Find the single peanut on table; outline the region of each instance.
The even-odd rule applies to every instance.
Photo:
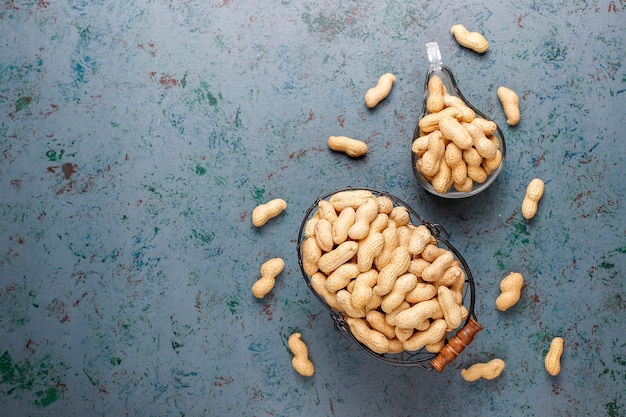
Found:
[[[539,201],[542,197],[544,192],[544,182],[538,178],[534,178],[528,185],[526,191],[525,196],[522,203],[522,214],[525,219],[529,220],[534,217],[537,211]]]
[[[287,206],[287,204],[284,200],[280,199],[274,199],[266,203],[259,205],[253,210],[252,215],[252,222],[254,226],[259,227],[264,225],[268,221],[272,218],[277,216],[284,211]]]
[[[396,76],[391,73],[386,73],[380,77],[376,86],[369,89],[366,93],[365,98],[365,102],[368,108],[373,108],[377,106],[380,102],[388,96],[392,88],[393,84],[396,80]]]
[[[314,373],[314,365],[308,357],[308,347],[301,338],[301,333],[293,333],[288,340],[288,346],[294,356],[293,355],[292,364],[293,368],[302,376],[312,376]]]
[[[284,267],[284,260],[280,258],[274,258],[265,262],[260,268],[261,276],[252,286],[252,293],[257,298],[263,298],[272,290],[275,284],[275,279],[277,275],[281,273]]]
[[[482,378],[489,380],[494,379],[500,375],[505,368],[505,362],[501,359],[497,358],[485,363],[477,363],[473,365],[466,369],[461,370],[461,375],[463,379],[469,382],[472,382]]]
[[[517,94],[512,90],[506,87],[502,86],[497,89],[497,94],[502,106],[509,125],[514,126],[518,124],[520,120],[521,116],[519,102],[519,98]]]
[[[354,157],[358,157],[362,156],[366,154],[368,150],[367,144],[362,141],[344,136],[330,136],[328,139],[327,144],[330,149],[334,151],[346,153],[349,156]]]
[[[551,342],[549,350],[545,358],[545,367],[548,373],[552,376],[556,376],[560,373],[561,367],[560,361],[563,350],[564,344],[563,338],[559,337],[555,337]]]
[[[478,53],[483,53],[487,51],[489,47],[489,43],[488,42],[483,35],[478,32],[469,32],[464,26],[460,24],[456,24],[451,27],[451,32],[459,44]]]
[[[524,282],[522,274],[515,272],[511,272],[510,274],[503,278],[500,284],[501,293],[496,300],[496,306],[498,310],[503,311],[507,310],[518,302],[521,296],[521,292]]]

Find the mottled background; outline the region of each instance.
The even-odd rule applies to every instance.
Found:
[[[626,106],[626,4],[623,0],[501,1],[255,1],[251,0],[169,1],[4,0],[0,10],[0,397],[3,415],[158,416],[626,416],[626,294],[626,230],[624,110]],[[333,329],[331,317],[308,290],[298,268],[295,239],[303,214],[317,197],[340,187],[361,185],[389,191],[406,201],[427,220],[442,223],[476,276],[477,316],[485,329],[444,374],[390,366],[371,359]],[[410,161],[410,140],[418,117],[427,62],[424,44],[435,40],[467,99],[501,124],[509,148],[503,173],[485,193],[459,201],[443,200],[426,193],[414,181]],[[262,262],[278,255],[287,262],[272,294],[257,301],[249,292]],[[294,330],[302,333],[316,367],[316,375],[305,380],[294,372],[285,340]],[[514,269],[527,278],[520,303],[505,313],[494,310],[500,279]],[[508,367],[497,380],[466,383],[459,369],[495,357],[504,358]],[[448,31],[455,22],[484,33],[492,46],[484,56],[459,47]],[[534,176],[546,180],[546,191],[536,218],[527,223],[519,208],[527,184]],[[326,149],[328,135],[346,135],[367,141],[370,153],[359,161]],[[507,125],[495,90],[502,84],[520,93],[523,120],[514,129]],[[374,110],[366,109],[362,96],[388,70],[398,77],[390,97]],[[258,230],[250,224],[253,207],[274,197],[288,201],[287,211]],[[562,374],[553,379],[542,367],[551,337],[565,337]]]

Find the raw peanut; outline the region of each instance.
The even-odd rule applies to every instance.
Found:
[[[400,353],[404,351],[404,346],[403,348],[402,342],[395,338],[389,341],[389,344],[388,353],[394,354],[396,353]]]
[[[449,94],[444,95],[444,101],[445,107],[453,107],[459,109],[460,113],[459,121],[468,123],[473,121],[476,117],[475,111],[470,108],[462,99],[456,96]]]
[[[464,182],[462,183],[456,183],[456,182],[453,184],[456,190],[460,192],[468,192],[472,190],[473,186],[473,181],[470,177],[466,177]]]
[[[443,117],[439,123],[439,127],[444,139],[451,140],[461,149],[468,149],[472,147],[473,143],[472,137],[465,127],[461,125],[457,119],[450,117]]]
[[[315,240],[317,244],[323,252],[329,252],[333,249],[334,243],[332,230],[332,226],[330,222],[324,218],[320,218],[316,223],[315,228]]]
[[[314,365],[309,358],[308,348],[302,339],[300,333],[293,333],[288,340],[288,346],[293,354],[292,365],[295,370],[302,376],[312,376],[314,373]]]
[[[443,80],[438,75],[432,75],[428,81],[427,87],[428,91],[428,96],[426,106],[428,113],[435,113],[443,110],[444,106],[444,89]]]
[[[365,311],[368,312],[373,310],[377,310],[380,306],[382,302],[382,297],[374,293],[373,293],[369,303],[365,306]]]
[[[423,258],[422,257],[418,257],[411,260],[408,270],[408,272],[415,274],[418,278],[421,278],[422,273],[425,268],[431,264],[431,263],[427,261]]]
[[[451,178],[455,184],[464,184],[467,178],[467,167],[465,162],[463,159],[463,153],[461,149],[453,142],[449,142],[446,146],[444,154],[444,159],[447,164],[451,170]]]
[[[367,144],[362,141],[344,136],[330,136],[328,139],[327,144],[330,149],[334,151],[346,153],[349,157],[360,157],[366,154],[368,150]]]
[[[328,291],[334,293],[346,287],[350,281],[358,276],[359,274],[358,268],[356,263],[344,263],[333,271],[327,278],[325,286]]]
[[[327,275],[349,260],[358,252],[358,243],[353,241],[346,241],[331,251],[324,254],[319,258],[318,265],[319,269]]]
[[[549,350],[545,358],[545,367],[548,373],[552,376],[556,376],[560,373],[561,367],[560,361],[564,346],[564,339],[560,337],[555,337],[551,342]]]
[[[346,289],[350,294],[352,293],[356,283],[356,279],[352,279],[348,284],[346,287]]]
[[[436,342],[429,344],[425,345],[425,349],[430,353],[438,353],[443,347],[446,343],[445,336],[443,338]]]
[[[311,285],[315,292],[321,296],[330,307],[332,309],[340,312],[344,312],[341,306],[337,301],[336,294],[330,292],[326,289],[326,285],[327,277],[321,272],[317,272],[312,275],[310,279]]]
[[[397,229],[394,221],[388,223],[388,227],[382,231],[382,233],[384,240],[384,245],[382,250],[380,254],[375,258],[374,262],[377,269],[380,270],[388,264],[391,260],[392,254],[394,249],[398,246]]]
[[[365,102],[368,108],[373,108],[377,105],[384,99],[388,96],[392,88],[393,84],[396,80],[396,76],[391,73],[386,73],[381,76],[378,81],[376,86],[369,89],[366,93],[365,98]]]
[[[418,158],[422,157],[424,153],[428,150],[428,147],[429,135],[435,132],[428,133],[428,135],[419,137],[414,140],[411,148],[413,153],[417,155]],[[440,131],[436,130],[435,133]]]
[[[333,224],[333,231],[332,229],[334,243],[339,245],[347,240],[349,228],[354,224],[355,218],[355,210],[351,207],[347,207],[339,213],[336,221]]]
[[[480,127],[475,124],[467,123],[462,126],[469,132],[472,139],[474,148],[475,148],[482,158],[488,159],[495,158],[497,149],[493,142],[487,138]]]
[[[386,314],[385,317],[386,322],[390,325],[395,327],[397,322],[397,317],[401,312],[406,310],[412,306],[406,301],[403,301],[396,309],[391,312]]]
[[[389,339],[393,339],[395,336],[395,327],[387,323],[385,319],[385,314],[381,312],[376,310],[372,310],[367,313],[366,318],[372,328],[382,333]]]
[[[461,322],[462,322],[463,312],[460,305],[456,303],[453,293],[448,287],[440,286],[438,289],[438,293],[437,298],[445,320],[447,324],[447,329],[452,330],[460,326]]]
[[[426,267],[422,273],[422,280],[429,282],[433,282],[441,278],[446,270],[451,266],[454,261],[454,257],[452,253],[448,251],[445,251],[432,262],[430,266]]]
[[[375,258],[382,252],[385,242],[385,240],[382,233],[377,232],[369,235],[359,243],[359,248],[357,252],[357,264],[359,272],[364,272],[370,270]]]
[[[336,211],[341,211],[347,207],[351,207],[356,210],[360,206],[369,198],[375,198],[374,194],[368,190],[350,190],[346,191],[341,191],[334,194],[330,197],[328,201],[335,207]]]
[[[336,297],[338,302],[342,307],[345,313],[349,316],[355,318],[361,318],[365,317],[365,309],[358,309],[353,306],[351,302],[351,294],[347,290],[343,289],[336,292]]]
[[[428,150],[417,161],[417,167],[420,172],[427,176],[432,176],[436,174],[445,152],[445,143],[441,131],[438,130],[429,135],[429,141]]]
[[[437,319],[432,322],[427,330],[417,332],[411,337],[403,343],[405,350],[410,351],[416,351],[429,344],[436,343],[444,337],[446,330],[446,322],[442,319]]]
[[[404,226],[408,224],[410,220],[410,216],[407,208],[403,206],[396,206],[389,215],[389,220],[394,222],[396,226]]]
[[[397,308],[405,299],[405,295],[415,287],[417,283],[417,278],[414,274],[406,273],[397,278],[392,289],[388,294],[384,296],[381,305],[382,312],[388,313]]]
[[[516,92],[506,87],[501,86],[497,90],[497,94],[502,106],[509,125],[514,126],[518,124],[520,120],[521,116],[519,102],[519,98]]]
[[[420,283],[418,282],[414,288],[405,295],[405,300],[410,303],[414,304],[432,299],[437,293],[437,289],[434,285],[425,283]]]
[[[305,239],[306,238],[310,237],[315,235],[314,231],[315,225],[319,219],[319,215],[316,211],[312,217],[308,220],[305,226],[304,235]]]
[[[462,304],[463,300],[463,294],[465,287],[465,282],[466,278],[464,270],[463,273],[459,276],[455,282],[448,286],[452,292],[455,298],[456,304]]]
[[[314,273],[318,271],[318,261],[322,255],[322,251],[317,244],[314,235],[309,237],[305,238],[301,246],[301,251],[302,263],[304,271],[308,276],[312,276]]]
[[[485,363],[477,363],[473,365],[466,369],[461,370],[461,375],[463,379],[469,382],[475,381],[481,378],[484,378],[488,380],[492,380],[499,376],[505,368],[505,362],[501,359],[497,358]]]
[[[482,183],[486,181],[487,177],[487,173],[486,172],[482,167],[481,165],[472,165],[468,164],[467,166],[468,176],[469,178],[478,183]]]
[[[254,226],[258,227],[262,226],[267,223],[270,219],[277,216],[285,210],[287,204],[284,200],[280,199],[274,199],[266,203],[259,205],[253,210],[252,215],[252,222]]]
[[[434,286],[438,288],[441,286],[450,287],[455,284],[458,280],[462,278],[464,281],[464,272],[462,268],[458,265],[453,264],[446,269],[441,277],[435,281]]]
[[[448,107],[439,112],[435,113],[430,113],[421,118],[418,123],[418,126],[422,134],[430,133],[439,129],[439,123],[442,118],[447,116],[452,117],[456,119],[460,119],[461,115],[460,110],[454,107]]]
[[[439,247],[434,244],[428,244],[422,253],[422,258],[427,261],[431,263],[440,256],[448,252],[446,249],[442,248]]]
[[[352,333],[356,339],[368,347],[376,353],[387,353],[389,346],[389,339],[382,333],[371,328],[365,319],[347,317],[346,320]]]
[[[514,305],[519,301],[524,280],[522,274],[515,272],[511,272],[510,274],[503,278],[500,284],[501,293],[496,300],[496,306],[498,310],[505,311]]]
[[[321,219],[325,219],[331,223],[331,225],[335,223],[338,217],[337,213],[333,205],[329,201],[325,200],[320,200],[318,203],[318,208],[317,212]]]
[[[372,221],[369,226],[368,236],[375,233],[381,233],[387,226],[389,218],[387,214],[381,213],[379,213]]]
[[[485,119],[480,117],[476,117],[475,119],[470,122],[475,125],[476,125],[481,128],[481,129],[486,136],[492,135],[497,129],[497,124],[493,121]]]
[[[419,225],[412,230],[408,243],[407,248],[411,255],[417,255],[422,253],[425,248],[431,241],[432,235],[429,229],[424,225]]]
[[[441,161],[439,165],[439,169],[433,178],[432,177],[431,183],[435,191],[442,194],[446,193],[449,190],[453,183],[452,177],[452,173],[451,169],[445,161]]]
[[[543,196],[545,184],[540,178],[536,178],[531,180],[527,187],[524,199],[522,203],[522,214],[524,218],[528,220],[534,217],[537,211],[539,201]]]
[[[275,284],[275,278],[284,269],[284,260],[280,258],[274,258],[265,262],[260,268],[261,276],[252,286],[252,293],[257,298],[263,298],[272,290]]]
[[[431,321],[430,319],[426,319],[421,323],[419,324],[414,328],[418,331],[422,332],[426,330],[430,327],[431,323]]]
[[[379,213],[383,213],[389,215],[393,209],[394,205],[393,201],[389,197],[385,196],[380,196],[376,198],[378,206]]]
[[[503,159],[501,151],[497,148],[495,157],[490,159],[486,159],[484,160],[482,165],[484,169],[488,170],[493,171],[499,168],[502,163],[502,159]]]
[[[398,239],[398,246],[403,246],[407,248],[408,251],[408,244],[410,240],[412,233],[412,229],[409,224],[404,226],[400,226],[396,228],[396,231]]]
[[[475,148],[472,147],[463,151],[463,159],[469,167],[470,165],[473,166],[480,166],[482,163],[483,158],[482,157]]]
[[[379,271],[376,287],[374,287],[374,293],[383,296],[389,293],[392,289],[397,277],[406,272],[410,263],[411,258],[405,246],[398,246],[393,252],[391,262]]]
[[[488,42],[483,35],[478,32],[469,32],[464,26],[460,24],[456,24],[451,27],[451,32],[454,36],[456,40],[460,45],[472,50],[478,53],[483,53],[487,51],[489,47],[489,43]]]
[[[415,328],[425,320],[432,318],[442,318],[443,316],[439,303],[435,298],[427,301],[420,302],[405,310],[398,313],[395,319],[395,326],[402,328]]]
[[[396,338],[401,342],[403,343],[408,339],[415,333],[415,329],[403,329],[396,327],[394,329]]]
[[[349,237],[354,240],[359,240],[364,238],[368,235],[370,224],[378,214],[378,205],[375,198],[371,198],[366,200],[363,204],[356,209],[354,224],[350,228],[348,234]]]

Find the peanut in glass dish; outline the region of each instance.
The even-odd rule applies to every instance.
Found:
[[[463,95],[458,87],[452,71],[442,63],[440,51],[437,42],[427,43],[427,49],[430,66],[426,76],[424,87],[423,110],[414,132],[411,149],[412,166],[415,177],[420,185],[430,193],[445,198],[463,198],[475,195],[489,187],[495,180],[502,170],[506,154],[506,145],[503,133],[497,123],[473,106]]]

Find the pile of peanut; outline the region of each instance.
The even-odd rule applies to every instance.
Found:
[[[493,171],[499,168],[503,159],[499,140],[494,134],[497,129],[496,123],[478,116],[464,101],[457,96],[449,94],[439,75],[433,75],[428,81],[428,96],[426,106],[427,114],[418,121],[420,136],[413,141],[412,150],[417,158],[416,168],[433,187],[436,192],[443,194],[453,188],[460,192],[471,191],[475,183],[483,183]]]
[[[465,272],[450,250],[437,246],[437,241],[426,225],[413,226],[406,206],[396,206],[388,196],[378,196],[367,190],[351,190],[336,192],[326,200],[319,201],[305,227],[301,251],[303,269],[310,278],[311,286],[333,310],[341,312],[355,338],[375,352],[381,354],[425,349],[435,354],[444,346],[447,334],[459,327],[468,315],[468,310],[463,306],[462,301],[466,277]]]

